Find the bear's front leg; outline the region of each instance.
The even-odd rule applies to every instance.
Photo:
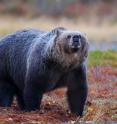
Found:
[[[87,85],[86,74],[86,70],[85,65],[82,65],[80,68],[76,69],[71,73],[68,81],[70,82],[68,86],[68,90],[67,93],[69,105],[71,112],[76,114],[78,116],[82,116],[83,111],[85,103],[87,96]]]

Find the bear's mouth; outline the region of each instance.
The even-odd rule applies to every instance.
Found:
[[[71,54],[75,53],[79,51],[79,48],[77,47],[66,47],[65,46],[64,51],[66,54]]]
[[[78,52],[79,48],[77,47],[73,47],[75,48],[71,48],[71,50],[73,53]]]

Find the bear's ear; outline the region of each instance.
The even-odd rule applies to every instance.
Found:
[[[67,30],[66,29],[62,27],[58,27],[52,30],[53,35],[54,34],[56,34],[57,38],[63,31]]]

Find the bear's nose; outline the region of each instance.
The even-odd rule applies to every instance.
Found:
[[[81,35],[74,35],[73,38],[73,46],[76,47],[80,48],[81,46]]]

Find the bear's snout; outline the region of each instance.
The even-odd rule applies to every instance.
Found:
[[[74,35],[73,38],[73,46],[77,47],[81,47],[81,35]]]
[[[74,34],[72,37],[70,43],[71,41],[70,49],[71,47],[72,52],[74,52],[83,51],[83,50],[87,45],[87,40],[85,36],[81,34]]]
[[[74,35],[72,38],[72,48],[74,52],[76,52],[80,49],[81,45],[81,35]]]

